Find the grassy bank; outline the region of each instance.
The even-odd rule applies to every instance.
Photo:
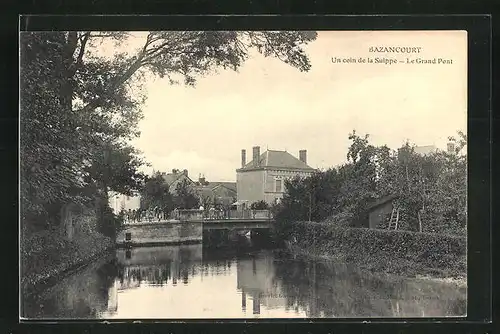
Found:
[[[349,264],[373,272],[382,272],[409,277],[427,277],[437,279],[452,279],[460,281],[464,281],[466,277],[466,241],[465,237],[403,231],[394,231],[360,228],[345,228],[326,223],[294,222],[289,228],[289,246],[292,251],[305,255],[329,259],[336,262]]]
[[[24,237],[21,243],[21,291],[28,294],[35,290],[37,286],[44,284],[54,278],[61,276],[70,271],[88,263],[102,255],[107,251],[114,247],[114,242],[109,238],[97,233],[88,233],[75,237],[74,240],[68,240],[62,236],[57,230],[47,230],[49,231],[38,232]]]

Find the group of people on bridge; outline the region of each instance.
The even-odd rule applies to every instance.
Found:
[[[129,209],[126,211],[122,211],[125,222],[130,223],[134,223],[143,221],[148,222],[158,221],[172,219],[177,220],[188,219],[198,219],[200,218],[210,220],[218,220],[236,218],[255,218],[255,210],[246,209],[239,211],[226,206],[218,205],[211,205],[207,208],[201,206],[197,209],[185,210],[176,208],[170,212],[157,206],[150,209]],[[237,212],[239,214],[233,214]]]
[[[129,223],[133,222],[148,221],[148,222],[164,220],[168,219],[168,212],[159,207],[155,207],[151,209],[129,209],[124,212],[124,220]]]
[[[208,209],[206,209],[202,206],[200,206],[199,210],[203,212],[203,218],[208,219],[229,219],[231,210],[229,208],[222,206],[211,206],[210,205]]]

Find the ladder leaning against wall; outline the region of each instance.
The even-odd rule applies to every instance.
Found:
[[[395,207],[393,207],[393,210],[392,210],[390,219],[388,225],[388,229],[391,230],[396,230],[398,229],[399,215],[399,208]]]

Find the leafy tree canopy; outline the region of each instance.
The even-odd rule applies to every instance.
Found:
[[[144,186],[141,191],[141,209],[151,209],[157,207],[169,212],[173,209],[173,205],[174,201],[172,194],[170,194],[168,185],[165,182],[161,173],[157,172],[153,176],[149,177],[146,176]]]
[[[111,42],[118,46],[137,40],[140,34],[113,32],[72,31],[68,32],[25,32],[21,34],[21,194],[23,213],[38,214],[45,211],[49,205],[86,200],[94,191],[106,195],[109,188],[126,194],[139,187],[141,176],[137,169],[143,162],[128,142],[139,134],[136,126],[143,116],[140,109],[146,97],[141,92],[141,84],[145,75],[149,74],[168,78],[171,83],[182,82],[191,86],[202,76],[215,73],[219,68],[230,68],[236,70],[248,59],[250,50],[256,50],[265,56],[273,56],[302,71],[310,70],[311,64],[302,47],[316,38],[316,32],[302,32],[260,31],[256,32],[176,31],[151,32],[144,34],[143,42],[135,53],[117,52],[110,56],[100,54],[101,47]]]
[[[467,139],[465,134],[458,132],[458,136],[448,138],[455,146],[449,151],[442,150],[424,155],[416,153],[414,145],[407,143],[395,151],[384,145],[377,147],[370,144],[368,135],[360,136],[354,131],[349,136],[351,143],[347,155],[347,162],[339,167],[316,173],[307,178],[294,178],[285,182],[286,191],[282,203],[275,208],[277,220],[283,225],[288,221],[309,220],[319,221],[329,217],[328,221],[357,226],[365,224],[367,217],[367,206],[375,200],[388,195],[397,195],[396,206],[400,208],[401,216],[401,228],[417,231],[456,233],[461,234],[465,232],[467,209],[466,192],[467,164],[465,150]]]

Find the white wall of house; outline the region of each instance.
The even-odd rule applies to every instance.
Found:
[[[304,178],[312,175],[312,172],[308,172],[296,170],[266,170],[265,173],[264,198],[263,199],[270,204],[274,203],[278,200],[283,198],[285,191],[285,181],[295,178],[297,175]]]
[[[248,201],[251,205],[251,203],[263,200],[273,205],[277,199],[282,199],[285,191],[285,180],[293,178],[297,176],[306,177],[311,176],[313,172],[297,170],[277,170],[267,169],[265,170],[261,170],[241,172],[237,172],[237,197],[238,201]]]
[[[117,214],[122,210],[132,210],[139,209],[140,205],[140,195],[128,196],[120,194],[113,193],[109,195],[110,206],[114,213]]]
[[[265,170],[257,170],[253,171],[237,172],[237,201],[247,201],[250,203],[256,202],[264,199],[264,184]]]

